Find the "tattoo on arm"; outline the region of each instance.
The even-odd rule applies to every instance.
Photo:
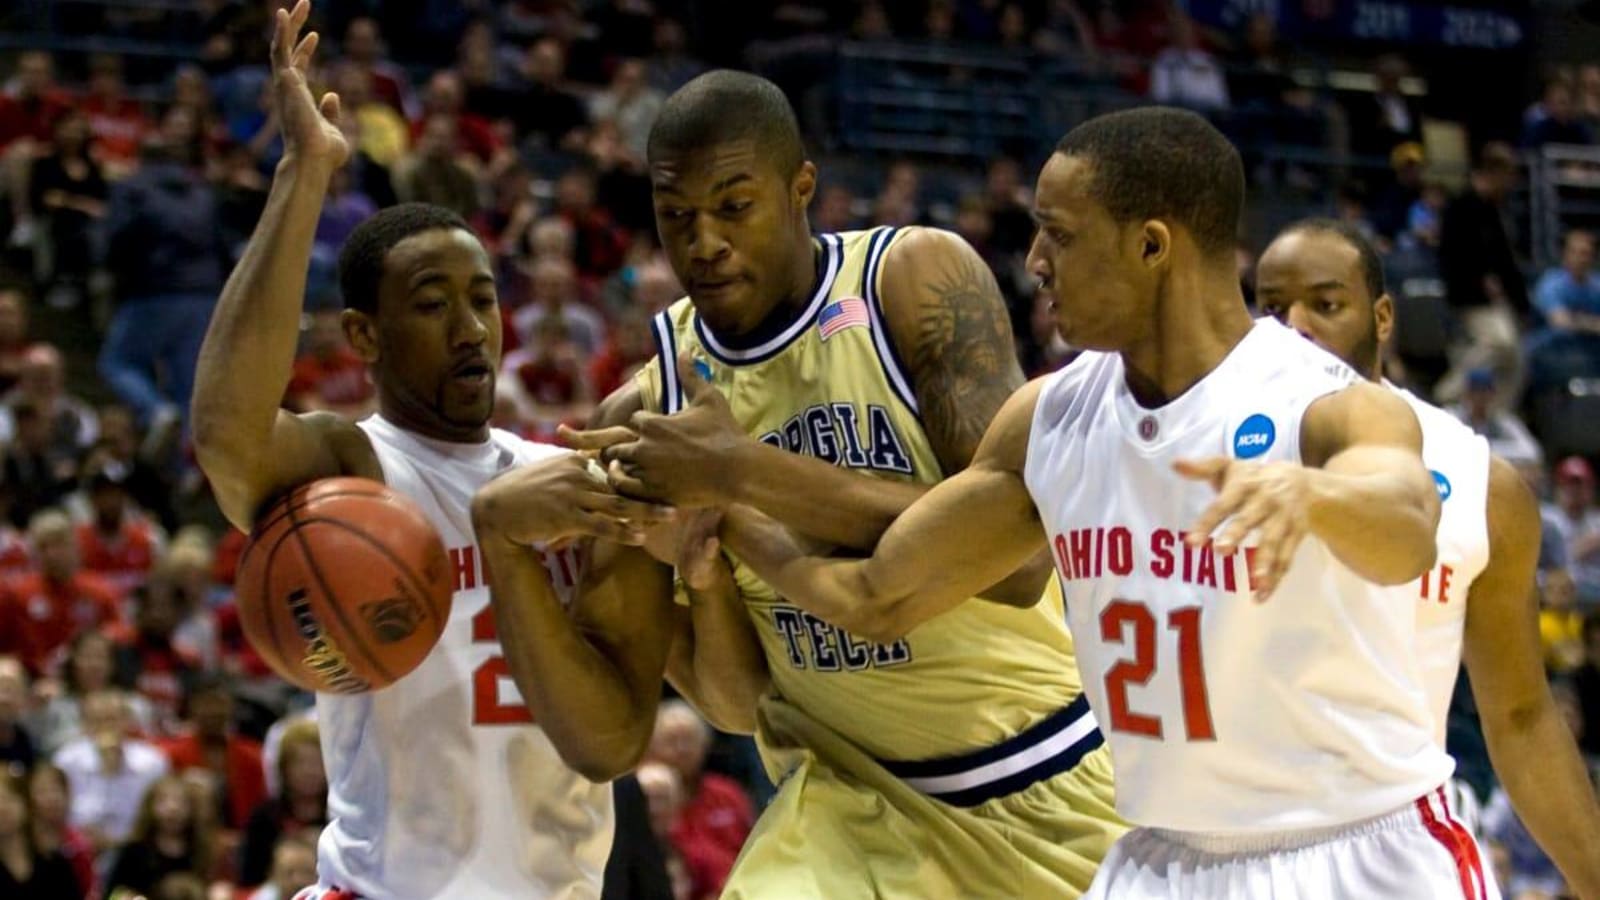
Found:
[[[966,253],[945,255],[939,269],[921,286],[921,302],[917,308],[917,337],[908,359],[925,427],[947,477],[968,466],[991,420],[1023,378],[1017,358],[1009,316],[994,275],[970,249]]]

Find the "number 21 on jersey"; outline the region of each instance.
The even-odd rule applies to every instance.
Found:
[[[1124,657],[1106,672],[1105,687],[1111,730],[1160,739],[1164,736],[1164,724],[1161,717],[1135,711],[1130,707],[1128,685],[1145,686],[1156,676],[1170,677],[1172,662],[1158,659],[1156,632],[1159,622],[1145,603],[1116,598],[1099,616],[1100,638],[1107,643],[1130,647],[1133,658]],[[1177,634],[1176,675],[1182,700],[1185,737],[1190,741],[1216,740],[1210,712],[1201,653],[1200,606],[1190,606],[1169,611],[1164,626]]]

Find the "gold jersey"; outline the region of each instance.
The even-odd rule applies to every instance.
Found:
[[[1007,741],[1067,707],[1081,693],[1072,643],[1065,625],[1060,588],[1053,577],[1041,603],[1023,610],[974,599],[888,645],[861,639],[790,604],[736,560],[735,575],[766,654],[774,694],[880,760],[926,760],[962,755]],[[637,376],[646,409],[676,413],[685,403],[674,360],[683,349],[693,354],[696,372],[723,393],[744,430],[767,443],[878,477],[933,485],[945,477],[919,418],[917,398],[889,336],[877,291],[882,259],[904,230],[882,229],[818,236],[818,280],[811,302],[786,326],[752,347],[732,347],[705,328],[687,297],[662,312],[653,323],[659,354]]]

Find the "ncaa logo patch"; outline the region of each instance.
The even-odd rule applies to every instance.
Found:
[[[1448,500],[1452,492],[1452,487],[1450,482],[1447,477],[1437,470],[1431,470],[1430,473],[1435,483],[1441,502]]]
[[[1263,414],[1253,414],[1244,420],[1236,430],[1233,440],[1234,455],[1241,459],[1250,459],[1266,453],[1275,441],[1275,427],[1271,419]]]
[[[712,370],[708,362],[701,358],[697,357],[693,361],[692,366],[697,375],[707,382],[713,381],[713,375]]]

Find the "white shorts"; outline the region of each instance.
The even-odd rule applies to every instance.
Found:
[[[1485,877],[1483,857],[1475,840],[1451,813],[1440,789],[1395,812],[1335,828],[1255,835],[1207,835],[1138,827],[1115,842],[1083,900],[1382,900],[1500,900],[1494,881]]]

